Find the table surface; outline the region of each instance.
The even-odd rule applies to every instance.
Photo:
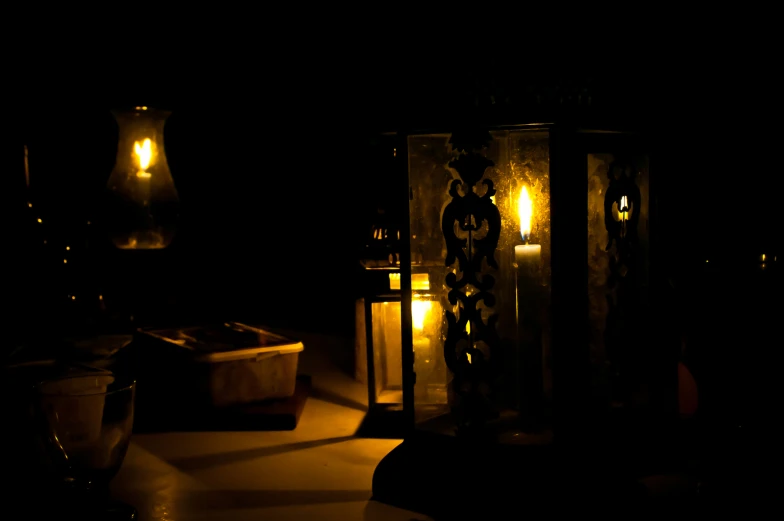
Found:
[[[168,521],[235,520],[365,520],[394,521],[431,520],[423,515],[399,509],[370,500],[372,475],[378,462],[402,440],[357,439],[354,434],[364,417],[367,403],[366,389],[337,366],[354,350],[348,339],[286,332],[304,341],[305,350],[300,357],[299,372],[313,376],[313,387],[297,428],[292,431],[264,432],[195,432],[140,434],[134,436],[121,470],[112,482],[113,496],[137,507],[140,520]]]

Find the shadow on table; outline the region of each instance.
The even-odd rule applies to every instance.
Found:
[[[223,490],[221,491],[200,491],[187,498],[188,509],[194,511],[207,510],[249,509],[306,505],[368,501],[372,493],[368,490]]]
[[[354,439],[353,435],[338,437],[298,442],[219,453],[168,460],[159,454],[155,454],[171,465],[186,473],[228,465],[255,459],[288,453],[301,450],[340,443]],[[155,450],[151,447],[147,447],[143,438],[136,438],[133,442],[154,454]]]
[[[310,392],[310,397],[316,399],[329,403],[340,406],[356,410],[362,412],[366,412],[368,409],[367,405],[363,404],[352,399],[332,391],[321,388],[312,388]]]
[[[405,519],[405,516],[400,509],[373,500],[369,500],[364,510],[364,514],[363,518],[367,521],[399,521]],[[421,514],[409,514],[408,521],[431,521],[431,518]]]

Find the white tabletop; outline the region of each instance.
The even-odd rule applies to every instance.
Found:
[[[307,350],[300,359],[300,372],[313,376],[313,388],[296,431],[250,432],[168,433],[135,435],[121,470],[112,483],[113,496],[136,506],[140,520],[169,521],[232,520],[386,520],[393,521],[430,520],[425,516],[370,501],[372,476],[377,463],[402,440],[357,439],[353,435],[364,416],[365,388],[336,367],[334,353],[346,351],[345,340],[316,338],[303,338]]]

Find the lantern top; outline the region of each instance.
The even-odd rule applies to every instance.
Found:
[[[415,99],[399,100],[399,105],[389,113],[387,124],[396,121],[385,130],[459,128],[464,123],[481,124],[492,127],[549,122],[565,125],[589,128],[619,128],[643,130],[655,115],[649,102],[654,96],[650,82],[620,83],[610,78],[592,78],[589,70],[569,78],[552,72],[539,81],[517,75],[490,74],[477,80],[471,88],[451,91],[440,83],[431,87],[435,90],[429,95],[421,91]]]
[[[480,132],[514,130],[553,130],[559,128],[570,129],[578,133],[587,134],[630,135],[645,133],[647,128],[640,126],[627,125],[617,122],[606,120],[579,121],[575,120],[553,120],[549,121],[542,120],[538,121],[502,124],[484,123],[475,123]],[[393,131],[385,131],[383,135],[391,136],[402,134],[410,135],[439,134],[450,136],[466,128],[465,124],[435,123],[429,126],[412,126]]]
[[[360,257],[361,264],[367,269],[380,269],[395,270],[399,269],[399,256],[401,248],[400,242],[400,226],[399,219],[394,215],[390,215],[384,208],[380,206],[371,220],[363,241]]]

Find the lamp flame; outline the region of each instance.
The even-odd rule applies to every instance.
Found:
[[[518,208],[520,223],[520,229],[523,240],[528,240],[531,230],[531,225],[533,209],[532,201],[525,186],[523,186],[519,197]]]
[[[138,177],[150,177],[151,174],[146,171],[150,164],[152,157],[152,144],[150,139],[146,138],[141,145],[137,140],[134,145],[134,149],[139,161],[140,170],[137,174]]]

